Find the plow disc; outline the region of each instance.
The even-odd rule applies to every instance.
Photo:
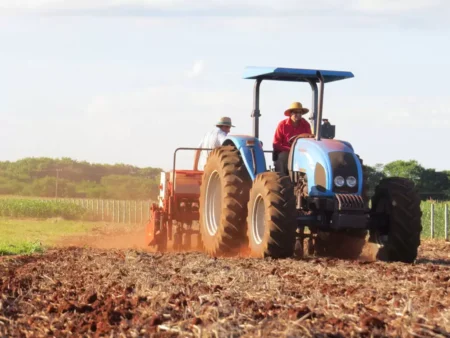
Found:
[[[156,204],[153,204],[151,208],[150,217],[146,227],[145,240],[146,245],[150,246],[155,247],[157,251],[165,251],[167,247],[167,222],[165,219],[164,214]]]

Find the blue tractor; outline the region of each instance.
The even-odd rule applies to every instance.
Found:
[[[281,258],[304,255],[305,250],[308,254],[325,255],[353,259],[359,257],[368,236],[368,241],[378,244],[378,260],[412,262],[416,259],[422,230],[421,219],[420,198],[413,182],[403,178],[388,178],[380,181],[370,202],[367,193],[363,163],[349,142],[334,139],[335,127],[327,124],[326,131],[322,124],[322,111],[325,83],[354,77],[351,72],[284,68],[246,67],[244,79],[254,79],[253,135],[229,136],[220,147],[211,151],[204,169],[200,189],[199,229],[204,250],[211,256],[222,256],[235,255],[247,248],[251,256]],[[263,80],[301,82],[308,83],[312,90],[312,102],[311,121],[313,134],[303,134],[293,138],[288,161],[289,174],[285,176],[267,167],[264,152],[271,152],[273,160],[278,155],[272,150],[264,150],[259,138],[260,96],[260,86]]]

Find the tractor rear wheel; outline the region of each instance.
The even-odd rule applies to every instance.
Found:
[[[222,146],[212,150],[209,156],[205,167],[200,190],[200,232],[204,250],[211,256],[224,255],[234,255],[238,253],[241,246],[245,244],[247,205],[249,192],[251,184],[251,179],[249,175],[238,150],[233,146]]]
[[[254,257],[262,257],[283,258],[292,256],[294,252],[296,230],[295,203],[294,187],[288,176],[282,176],[276,172],[265,172],[258,175],[253,183],[248,204],[248,216],[247,220],[248,228],[248,238],[250,251],[250,255]]]
[[[381,245],[377,255],[377,259],[385,261],[399,261],[407,263],[413,263],[417,257],[422,227],[421,221],[422,213],[420,206],[420,197],[414,184],[411,180],[403,178],[394,177],[381,180],[375,191],[372,201],[371,214],[371,241]]]

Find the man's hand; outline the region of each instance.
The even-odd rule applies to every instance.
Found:
[[[292,145],[293,141],[297,138],[312,138],[316,137],[312,134],[306,133],[302,133],[302,134],[291,136],[293,137],[289,138],[288,143]]]

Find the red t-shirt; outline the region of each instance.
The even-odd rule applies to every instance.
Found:
[[[311,134],[311,128],[309,123],[303,118],[301,119],[296,127],[293,125],[292,121],[290,117],[282,121],[278,125],[274,137],[273,142],[273,146],[274,150],[281,152],[282,151],[289,151],[291,146],[288,141],[292,136],[298,135],[303,133],[307,133]]]

